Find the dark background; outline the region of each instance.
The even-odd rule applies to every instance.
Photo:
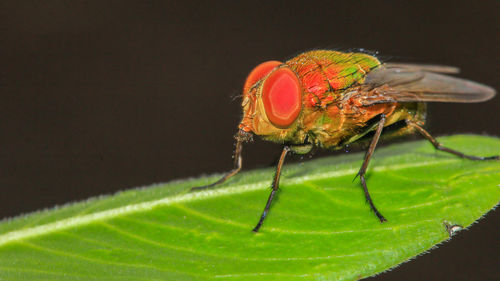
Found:
[[[258,63],[272,59],[284,60],[310,48],[330,48],[339,49],[362,48],[379,51],[382,57],[395,61],[423,62],[458,66],[463,69],[460,75],[500,89],[499,70],[499,2],[492,0],[471,5],[458,2],[431,1],[414,3],[374,1],[278,2],[230,2],[214,1],[191,3],[178,1],[141,4],[130,1],[1,1],[0,11],[0,217],[8,217],[98,195],[149,184],[228,170],[231,166],[232,138],[240,118],[240,100],[232,98],[238,95],[248,72]],[[500,212],[491,213],[482,221],[432,252],[370,280],[492,280],[498,278],[500,223]],[[498,97],[486,103],[474,104],[431,104],[428,129],[435,135],[466,133],[500,135],[498,124],[500,101]],[[281,149],[275,144],[258,141],[245,147],[244,166],[248,169],[271,165]]]

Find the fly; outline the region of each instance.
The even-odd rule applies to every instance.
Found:
[[[367,188],[365,174],[382,132],[386,130],[384,137],[395,137],[417,132],[433,144],[436,149],[470,160],[500,160],[500,156],[481,157],[469,155],[443,146],[424,129],[426,114],[426,102],[451,102],[470,103],[487,101],[495,96],[495,90],[485,85],[447,75],[460,72],[456,67],[399,63],[381,63],[376,57],[362,53],[348,53],[326,50],[315,50],[303,53],[285,62],[275,61],[264,62],[253,69],[248,76],[243,88],[243,117],[236,135],[236,147],[234,153],[234,167],[219,180],[209,185],[191,188],[197,190],[210,188],[222,183],[239,172],[242,167],[242,144],[252,139],[254,133],[266,140],[283,144],[283,149],[277,165],[271,191],[263,212],[253,231],[258,232],[268,213],[279,184],[283,164],[288,153],[306,154],[315,146],[330,150],[340,149],[371,135],[371,140],[358,174],[365,197],[373,212],[382,223],[387,220],[376,207]],[[398,129],[387,130],[394,127]]]

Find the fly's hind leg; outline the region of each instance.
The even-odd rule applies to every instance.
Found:
[[[252,139],[252,134],[240,130],[235,136],[236,142],[236,146],[233,157],[234,158],[233,169],[225,174],[224,176],[217,181],[211,184],[203,186],[195,187],[191,188],[191,191],[201,190],[211,188],[218,185],[223,183],[228,179],[235,175],[241,170],[242,166],[242,157],[241,155],[243,142],[245,142]]]
[[[381,222],[387,221],[383,215],[378,211],[373,202],[369,193],[366,182],[365,178],[365,174],[370,160],[372,156],[378,142],[384,126],[386,119],[385,115],[382,114],[373,138],[367,151],[365,155],[365,158],[361,167],[357,175],[359,176],[366,200],[369,204],[371,209],[375,214]]]
[[[429,141],[432,143],[435,148],[435,149],[453,154],[459,157],[468,159],[481,161],[482,160],[500,160],[500,155],[494,156],[485,157],[469,155],[463,153],[443,146],[422,127],[413,121],[409,120],[406,120],[407,124],[412,127],[416,129],[419,133]]]

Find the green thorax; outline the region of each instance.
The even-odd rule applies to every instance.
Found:
[[[309,107],[325,106],[333,102],[340,100],[349,88],[363,82],[366,74],[373,69],[380,65],[380,61],[376,57],[361,53],[344,53],[336,51],[322,50],[316,50],[303,53],[296,57],[286,62],[297,74],[301,82],[304,91],[303,100],[304,106]]]

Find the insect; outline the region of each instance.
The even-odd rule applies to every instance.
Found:
[[[458,68],[445,66],[396,63],[382,63],[374,56],[363,53],[349,53],[327,50],[316,50],[303,53],[285,62],[273,61],[264,62],[253,69],[248,76],[243,88],[243,117],[235,136],[234,167],[214,184],[191,188],[195,190],[210,188],[222,183],[239,172],[242,167],[242,144],[252,139],[253,134],[261,136],[265,140],[283,144],[283,149],[277,165],[271,191],[263,212],[253,231],[257,232],[262,225],[269,211],[273,199],[279,187],[280,176],[285,158],[288,153],[306,154],[315,146],[327,149],[339,149],[352,143],[371,138],[361,167],[358,173],[365,197],[372,211],[382,223],[387,220],[376,207],[369,193],[365,178],[368,165],[382,133],[389,138],[417,132],[433,144],[436,149],[472,160],[499,160],[500,156],[483,157],[468,155],[443,146],[423,128],[426,116],[426,102],[454,102],[469,103],[486,101],[495,96],[495,90],[485,85],[447,75],[459,72]]]

